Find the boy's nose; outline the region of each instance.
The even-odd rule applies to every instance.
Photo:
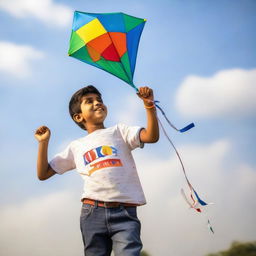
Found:
[[[94,105],[97,106],[101,106],[102,104],[102,102],[96,101],[95,101]]]

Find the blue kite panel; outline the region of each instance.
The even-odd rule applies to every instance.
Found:
[[[144,21],[143,23],[142,23],[131,30],[127,33],[127,46],[128,54],[130,62],[131,70],[133,76],[135,68],[137,53],[140,39],[145,23]]]
[[[112,13],[110,14],[95,14],[101,23],[108,32],[121,32],[125,33],[126,32],[125,27],[124,21],[122,16],[124,15],[121,13]]]
[[[75,11],[74,15],[73,24],[73,28],[72,26],[73,31],[76,31],[77,30],[84,25],[95,19],[95,17],[86,13]]]

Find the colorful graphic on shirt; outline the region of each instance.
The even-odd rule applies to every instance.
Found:
[[[94,161],[100,158],[106,157],[109,156],[117,156],[117,150],[115,147],[106,145],[105,145],[92,149],[86,152],[83,156],[85,165],[88,166],[86,165],[90,164],[90,170],[88,172],[90,176],[93,172],[94,172],[101,169],[111,167],[118,167],[123,166],[121,160],[119,159],[106,159],[93,164],[91,164]]]
[[[105,146],[101,146],[86,152],[83,157],[85,165],[89,164],[90,163],[99,158],[107,156],[117,156],[117,150],[116,148],[112,146],[108,146],[104,145]]]
[[[89,166],[93,168],[89,171],[89,176],[94,172],[101,169],[111,167],[118,167],[123,166],[120,159],[107,159],[102,161],[101,161],[94,164],[92,164]]]

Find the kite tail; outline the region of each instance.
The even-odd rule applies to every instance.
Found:
[[[158,117],[158,121],[163,132],[167,139],[170,143],[175,151],[180,163],[188,186],[190,191],[190,196],[191,200],[188,199],[183,189],[181,189],[181,193],[183,197],[189,206],[198,212],[202,213],[201,206],[204,206],[209,205],[209,204],[202,200],[191,184],[187,176],[186,172],[185,167],[179,153],[176,148],[172,141],[168,135],[164,127],[159,118]],[[209,229],[212,233],[214,233],[213,229],[210,223],[209,218],[207,224],[207,225]]]
[[[191,205],[196,205],[198,203],[202,206],[209,205],[201,199],[198,194],[193,187],[190,182],[187,176],[184,164],[178,151],[172,141],[168,135],[161,122],[159,118],[158,117],[158,121],[167,139],[170,143],[175,151],[176,154],[178,158],[182,168],[183,172],[184,175],[191,193],[191,199],[193,200],[193,204]],[[194,195],[197,198],[195,199],[194,200]],[[194,208],[193,206],[192,208]]]
[[[207,225],[208,223],[208,228],[214,235],[214,231],[210,222],[208,218]]]
[[[154,101],[155,105],[160,111],[170,126],[175,130],[182,133],[187,131],[194,127],[195,126],[194,123],[190,123],[190,124],[181,129],[176,128],[170,121],[167,117],[164,111],[157,103],[161,103],[158,101]]]

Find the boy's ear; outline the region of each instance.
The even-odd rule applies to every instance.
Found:
[[[74,114],[73,116],[73,120],[78,123],[82,122],[83,120],[82,114],[80,113],[78,114]]]

